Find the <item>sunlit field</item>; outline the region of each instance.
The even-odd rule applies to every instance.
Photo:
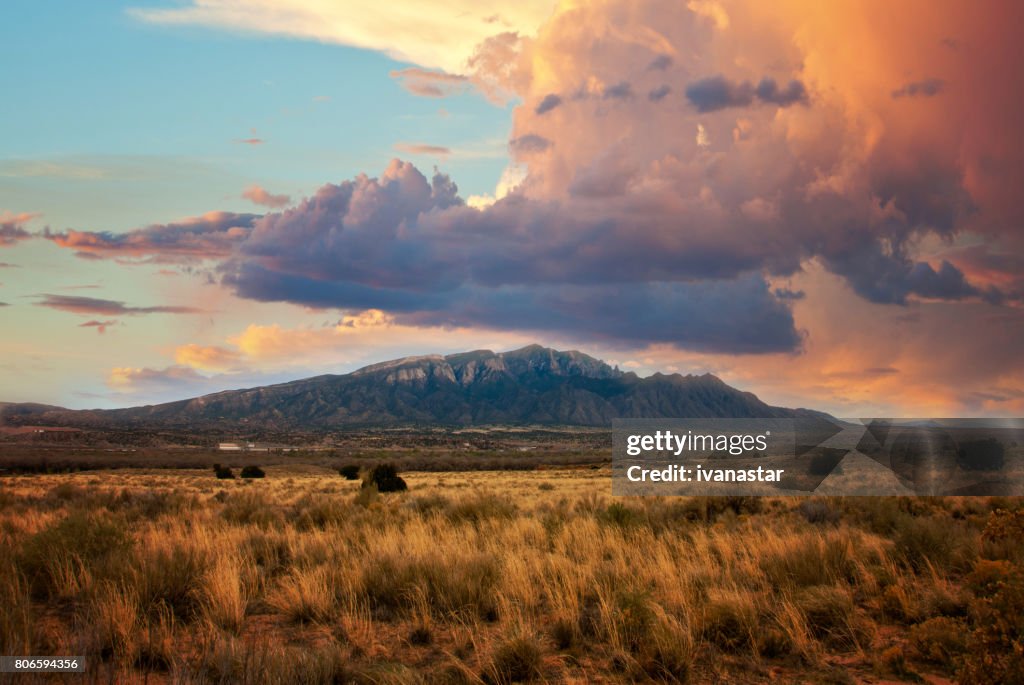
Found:
[[[612,498],[608,467],[501,472],[403,473],[408,492],[380,494],[321,466],[266,467],[265,479],[218,480],[211,470],[128,470],[4,477],[0,482],[0,652],[10,655],[87,655],[90,682],[287,683],[732,682],[1020,682],[1023,677],[1024,592],[1021,502],[1007,499]]]

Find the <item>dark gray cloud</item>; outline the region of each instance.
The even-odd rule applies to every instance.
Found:
[[[714,76],[693,82],[685,90],[686,98],[701,112],[711,112],[730,107],[738,107],[749,106],[753,101],[754,91],[749,82],[735,83],[730,81],[722,76]]]
[[[623,81],[616,84],[606,87],[603,91],[602,97],[605,99],[616,99],[618,100],[631,98],[633,94],[631,85],[627,81]]]
[[[221,282],[242,298],[333,308],[386,310],[405,322],[435,325],[472,325],[553,332],[635,342],[666,342],[693,349],[744,352],[791,350],[801,345],[789,307],[802,293],[768,287],[765,275],[794,275],[806,259],[816,257],[870,301],[900,304],[912,297],[948,299],[989,298],[950,261],[935,268],[906,256],[915,235],[952,230],[949,216],[969,212],[969,201],[945,187],[941,175],[878,176],[870,193],[891,209],[892,218],[868,232],[868,216],[860,205],[832,192],[808,197],[797,184],[777,197],[772,212],[749,220],[741,209],[749,195],[730,200],[735,211],[693,203],[682,213],[664,195],[627,192],[632,172],[611,152],[577,173],[568,198],[541,201],[516,192],[481,210],[466,206],[450,178],[437,172],[430,180],[411,164],[394,160],[380,177],[361,176],[325,187],[291,207],[253,219],[239,237],[224,243],[230,250],[216,269]],[[122,303],[78,298],[41,303],[111,317],[159,309],[128,307]],[[179,253],[174,237],[189,245],[195,236],[184,230],[157,242],[146,228],[117,238],[128,244]],[[520,147],[541,152],[551,144],[545,138],[522,136]],[[234,221],[225,221],[220,231],[238,231]],[[215,235],[203,239],[222,244]]]
[[[749,81],[735,82],[718,75],[695,81],[686,87],[685,94],[688,100],[701,112],[711,112],[732,107],[746,107],[754,104],[755,100],[768,104],[784,107],[807,102],[807,90],[801,81],[793,80],[784,88],[780,88],[774,79],[765,76],[755,88]]]
[[[15,221],[0,222],[0,247],[11,246],[21,241],[26,240],[32,237],[31,233],[21,227],[20,223]]]
[[[945,86],[945,82],[941,79],[935,78],[929,78],[920,81],[910,82],[891,92],[892,98],[911,97],[932,97],[941,93]]]
[[[673,60],[671,56],[666,54],[661,54],[654,58],[650,63],[647,68],[650,71],[663,71],[672,66]]]
[[[49,294],[42,294],[35,305],[78,314],[94,314],[110,316],[125,315],[137,315],[157,313],[184,314],[200,313],[204,310],[191,307],[175,306],[160,306],[138,307],[128,306],[123,302],[96,298]]]
[[[512,150],[518,153],[537,153],[545,151],[552,145],[551,141],[541,136],[534,134],[526,134],[510,141],[509,145]]]
[[[671,92],[671,88],[667,85],[662,85],[649,91],[647,98],[652,102],[657,102],[663,99]]]
[[[757,98],[763,102],[774,104],[780,107],[787,107],[794,104],[807,102],[807,90],[800,80],[791,80],[784,89],[780,88],[774,79],[767,77],[760,81],[755,91]]]
[[[186,220],[167,224],[157,224],[125,233],[76,231],[52,232],[47,228],[41,236],[61,246],[75,250],[77,256],[89,259],[116,257],[136,258],[155,257],[156,261],[168,262],[223,257],[230,255],[236,245],[246,238],[259,215],[224,212],[212,212]]]
[[[542,115],[556,108],[562,104],[562,98],[557,94],[552,93],[545,96],[537,106],[535,110],[535,114]]]

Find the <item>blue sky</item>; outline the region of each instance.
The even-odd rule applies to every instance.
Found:
[[[98,230],[121,230],[218,208],[242,209],[238,188],[254,182],[278,192],[302,196],[325,182],[384,168],[400,142],[422,143],[466,150],[442,160],[400,153],[429,169],[434,163],[460,180],[464,195],[492,192],[508,160],[503,145],[509,130],[508,108],[498,107],[472,92],[439,99],[415,97],[387,75],[405,66],[378,52],[295,39],[246,35],[206,28],[155,25],[138,19],[123,2],[14,2],[4,4],[5,39],[0,47],[0,87],[17,105],[0,109],[0,207],[31,206],[56,228],[68,226]],[[236,141],[255,138],[266,141],[259,146]]]

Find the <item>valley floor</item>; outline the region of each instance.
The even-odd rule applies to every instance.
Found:
[[[1019,500],[978,498],[612,498],[607,467],[550,468],[515,472],[404,473],[409,491],[380,495],[321,466],[270,466],[261,480],[217,480],[210,470],[123,470],[0,477],[0,654],[87,655],[86,682],[261,683],[383,683],[634,682],[1019,682],[1024,676],[1024,514]],[[38,676],[40,682],[62,682],[66,676]]]

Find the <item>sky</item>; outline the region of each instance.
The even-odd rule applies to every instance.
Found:
[[[492,2],[397,0],[375,6],[328,0],[98,0],[92,3],[12,0],[0,8],[7,34],[0,50],[0,224],[0,399],[84,407],[134,406],[356,368],[400,356],[541,344],[586,352],[638,373],[711,373],[776,405],[814,407],[843,416],[1020,416],[1024,406],[1024,133],[1024,45],[1018,36],[1024,4],[1000,1],[964,2],[633,0]]]

